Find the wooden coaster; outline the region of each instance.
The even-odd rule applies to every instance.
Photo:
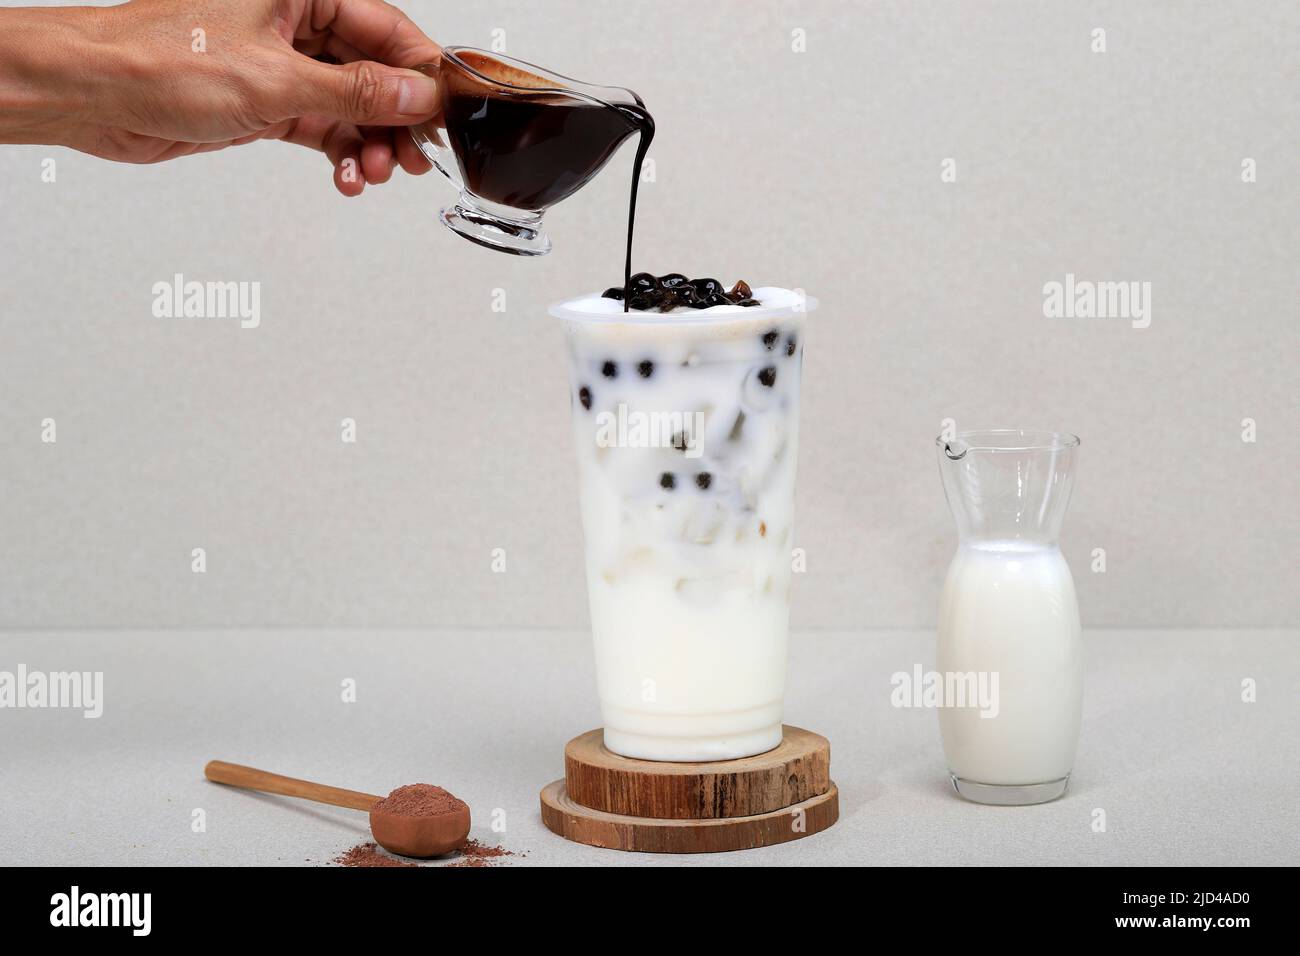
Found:
[[[573,739],[565,747],[566,794],[575,805],[602,812],[636,818],[700,820],[759,816],[800,804],[826,793],[831,786],[829,773],[830,747],[825,737],[799,728],[784,726],[782,743],[772,750],[752,757],[704,763],[666,762],[632,759],[617,755],[604,748],[602,730],[596,729]]]
[[[567,793],[564,780],[557,780],[543,788],[540,795],[543,823],[553,832],[569,840],[597,847],[644,852],[689,853],[740,850],[778,844],[802,838],[829,828],[838,819],[838,791],[834,783],[828,780],[825,792],[795,805],[758,815],[707,819],[671,819],[624,816],[591,809],[574,802]]]
[[[825,737],[799,728],[784,726],[782,743],[772,751],[751,757],[705,763],[663,762],[624,758],[604,748],[602,731],[596,729],[571,740],[565,747],[566,778],[547,785],[540,793],[542,819],[547,828],[566,839],[593,846],[643,852],[691,853],[738,850],[789,842],[829,828],[838,819],[838,790],[829,775],[830,747]]]

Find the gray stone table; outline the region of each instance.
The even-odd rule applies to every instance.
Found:
[[[1029,808],[990,808],[964,803],[947,785],[934,711],[899,709],[890,704],[890,674],[934,665],[934,635],[922,632],[799,633],[792,640],[787,722],[825,733],[832,743],[832,773],[841,791],[841,820],[830,830],[797,843],[740,853],[679,857],[631,854],[570,844],[542,828],[536,800],[540,786],[562,775],[562,746],[568,738],[599,724],[588,638],[583,632],[0,632],[0,670],[101,671],[104,676],[103,716],[92,720],[72,710],[0,708],[0,864],[321,865],[366,836],[364,814],[223,788],[202,779],[203,764],[214,757],[375,793],[415,780],[443,785],[470,802],[477,838],[521,853],[504,865],[933,864],[1300,864],[1300,646],[1297,631],[1089,631],[1083,732],[1072,787],[1059,802]],[[1242,702],[1242,681],[1256,681],[1257,702]],[[346,680],[355,681],[356,702],[341,700]],[[193,829],[194,810],[204,810],[206,830]],[[1105,832],[1094,830],[1097,809],[1105,811]]]

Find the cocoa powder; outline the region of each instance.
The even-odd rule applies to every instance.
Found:
[[[427,784],[410,784],[395,789],[385,798],[376,803],[373,809],[396,815],[410,817],[427,817],[469,810],[468,805],[443,788]],[[332,863],[348,867],[414,867],[419,868],[420,864],[409,862],[387,853],[373,841],[357,845],[333,858]],[[459,856],[454,862],[444,865],[454,867],[488,867],[489,861],[517,854],[500,846],[489,846],[471,837],[458,849]]]
[[[514,853],[499,846],[488,846],[475,839],[470,838],[466,840],[460,851],[467,858],[496,858],[506,856],[514,856]]]
[[[332,862],[346,867],[419,867],[414,863],[403,861],[384,852],[373,842],[367,842],[353,847],[345,852],[334,858]]]
[[[402,816],[423,817],[440,815],[470,809],[464,802],[443,788],[428,784],[418,783],[400,787],[394,790],[385,798],[379,801],[373,809]]]
[[[420,867],[415,863],[407,862],[387,854],[372,841],[356,846],[334,858],[331,862],[348,867]],[[499,846],[488,846],[471,837],[459,850],[459,858],[443,866],[459,868],[472,868],[487,867],[492,864],[488,861],[518,854]]]
[[[486,867],[490,865],[488,860],[508,856],[515,856],[516,854],[499,846],[488,846],[472,838],[466,840],[465,844],[460,849],[461,859],[446,865],[450,867],[468,868]]]

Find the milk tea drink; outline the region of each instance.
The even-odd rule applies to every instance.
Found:
[[[621,299],[590,296],[554,307],[551,313],[563,320],[568,358],[589,602],[606,747],[624,756],[667,761],[707,761],[759,754],[780,744],[786,667],[799,401],[805,313],[816,303],[789,290],[758,287],[745,300],[751,307],[732,304],[654,311],[629,310]]]

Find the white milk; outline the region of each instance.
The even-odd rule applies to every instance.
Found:
[[[987,541],[960,546],[948,570],[940,605],[937,667],[940,673],[994,671],[998,673],[998,711],[995,717],[982,718],[979,709],[944,707],[939,711],[942,740],[950,771],[962,780],[995,785],[1028,785],[1060,780],[1072,770],[1079,732],[1082,694],[1082,654],[1080,622],[1072,575],[1058,547]]]
[[[558,306],[551,312],[565,320],[590,609],[606,747],[621,755],[657,760],[696,761],[737,758],[767,751],[780,743],[786,666],[803,314],[788,306],[802,300],[789,290],[756,289],[762,307],[723,306],[705,310],[623,315],[621,303],[592,296]],[[621,419],[628,425],[621,432],[608,426]],[[636,432],[636,421],[655,424]]]

